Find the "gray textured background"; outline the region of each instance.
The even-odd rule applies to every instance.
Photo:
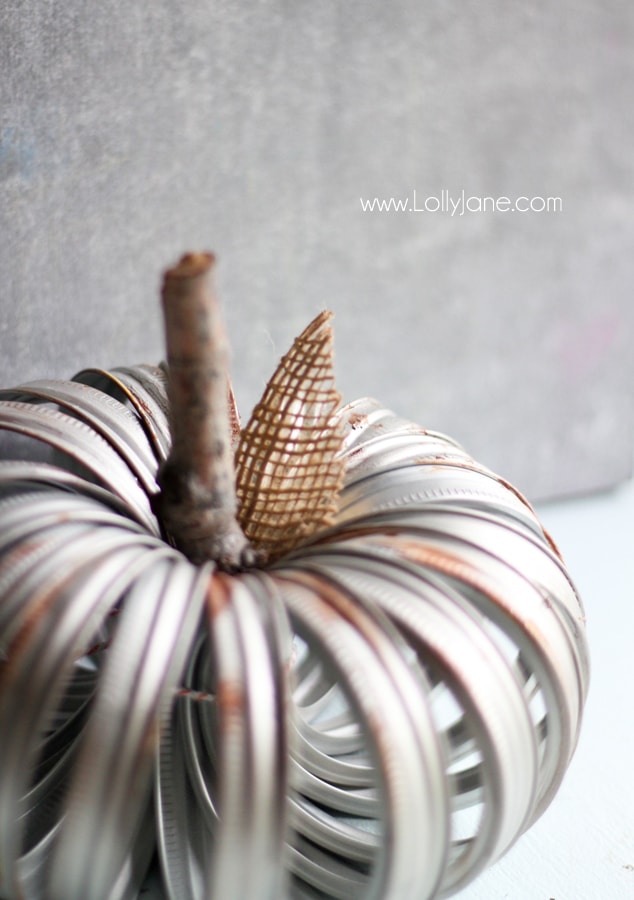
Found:
[[[464,4],[456,2],[227,2],[154,0],[148,3],[25,0],[0,6],[0,381],[7,386],[39,376],[68,376],[87,364],[106,366],[160,359],[162,339],[156,296],[160,270],[187,248],[214,248],[220,259],[219,277],[235,351],[233,370],[243,414],[253,405],[277,360],[311,316],[326,305],[336,311],[338,381],[346,398],[370,394],[426,426],[448,432],[534,498],[590,490],[628,476],[632,454],[632,364],[634,256],[634,115],[634,5],[628,0]],[[418,199],[448,189],[452,194],[561,196],[564,210],[556,214],[362,213],[359,197],[409,197],[416,188]]]

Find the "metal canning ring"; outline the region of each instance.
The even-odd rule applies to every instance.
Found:
[[[0,700],[0,727],[7,737],[0,748],[0,855],[4,886],[7,891],[15,878],[14,864],[21,844],[21,829],[28,827],[37,834],[43,830],[37,823],[38,806],[28,802],[28,816],[21,817],[20,808],[27,800],[27,790],[39,754],[55,748],[50,736],[44,743],[41,738],[77,659],[87,650],[88,642],[109,610],[120,599],[122,586],[131,575],[130,566],[148,565],[146,541],[139,540],[136,547],[124,530],[101,528],[97,535],[90,529],[55,553],[56,570],[37,571],[40,577],[39,587],[34,584],[19,593],[22,599],[9,622],[12,637],[2,636],[7,656],[1,673]],[[51,778],[51,761],[44,756],[38,763],[39,778]],[[44,810],[45,816],[56,815],[54,807]],[[49,791],[46,797],[50,804],[56,792]],[[64,554],[74,560],[64,566]],[[28,694],[31,701],[24,707],[23,697]],[[63,716],[57,731],[66,724]]]
[[[448,822],[441,749],[425,706],[419,704],[421,671],[413,671],[393,642],[390,628],[379,627],[374,614],[354,607],[344,593],[321,578],[316,592],[315,575],[286,567],[275,572],[275,576],[293,621],[304,639],[317,638],[332,664],[344,677],[346,689],[364,724],[370,752],[376,767],[376,783],[382,800],[380,833],[390,838],[381,845],[366,883],[367,897],[376,898],[390,896],[405,897],[432,894],[441,875],[447,850],[447,837],[444,823]],[[296,875],[309,879],[316,870],[293,855],[289,862]],[[322,881],[313,881],[313,886],[328,890]],[[403,771],[408,773],[407,784],[401,778]],[[393,734],[399,734],[398,742],[390,741]]]
[[[584,698],[587,694],[589,678],[589,661],[587,647],[581,637],[585,616],[582,601],[561,559],[545,536],[539,538],[532,529],[524,529],[519,524],[483,511],[432,506],[423,510],[414,510],[407,514],[381,515],[375,525],[388,534],[392,526],[397,527],[401,534],[445,536],[474,547],[495,558],[503,565],[515,567],[517,571],[530,573],[530,580],[537,585],[547,599],[567,620],[567,626],[575,638],[575,647],[580,659],[580,676],[583,682]]]
[[[352,869],[362,863],[368,868],[376,858],[380,850],[381,837],[378,829],[372,831],[378,820],[359,816],[338,814],[330,808],[319,803],[315,803],[298,791],[289,797],[289,825],[297,836],[292,844],[297,849],[301,844],[301,840],[308,840],[324,851],[332,854],[333,859],[350,860]]]
[[[426,504],[419,508],[380,512],[356,525],[350,537],[357,537],[377,531],[387,534],[396,533],[403,535],[442,535],[456,538],[480,549],[523,572],[530,572],[530,579],[542,586],[569,617],[571,626],[578,634],[585,619],[582,601],[560,557],[545,534],[538,535],[534,530],[495,512],[465,507],[439,504]],[[331,539],[326,531],[319,540],[321,545]],[[587,655],[585,644],[580,649]],[[336,529],[330,533],[336,538]]]
[[[126,406],[114,398],[88,385],[70,381],[32,381],[10,390],[0,390],[0,398],[37,403],[53,403],[68,414],[83,421],[99,434],[116,450],[139,479],[147,492],[152,493],[158,490],[155,478],[157,462],[146,435],[135,414]]]
[[[441,890],[457,890],[472,868],[480,868],[505,850],[522,830],[533,809],[537,779],[537,744],[521,682],[493,639],[483,630],[479,615],[468,609],[457,594],[437,579],[367,556],[360,542],[357,548],[346,548],[345,552],[316,554],[307,567],[344,586],[364,604],[381,608],[398,626],[436,684],[440,683],[451,689],[455,716],[457,702],[461,711],[458,721],[467,727],[472,744],[467,755],[461,746],[459,756],[468,755],[467,766],[456,767],[458,760],[453,753],[446,758],[444,776],[454,798],[463,778],[467,790],[473,795],[469,804],[462,798],[454,808],[481,807],[482,813],[476,832],[467,838],[453,834],[453,857]],[[438,730],[442,732],[439,708],[433,705],[428,691],[420,697],[421,704],[429,704]],[[518,767],[524,778],[517,779]],[[470,762],[478,757],[477,766]]]
[[[436,465],[445,464],[464,465],[471,462],[464,452],[437,439],[433,439],[426,435],[396,435],[388,434],[384,438],[361,445],[352,452],[346,455],[346,466],[344,478],[344,486],[348,486],[370,476],[387,472],[391,469],[412,465],[412,460],[416,460],[416,465]]]
[[[140,823],[139,819],[149,795],[162,712],[173,702],[173,690],[180,676],[199,625],[209,569],[197,569],[181,558],[160,558],[136,577],[128,595],[101,674],[93,709],[80,744],[65,807],[65,824],[51,858],[50,888],[53,898],[79,897],[94,898],[106,896],[121,870]]]
[[[446,539],[430,538],[414,542],[405,538],[392,540],[385,548],[387,555],[425,567],[458,585],[466,601],[471,603],[504,632],[520,653],[523,663],[538,680],[546,709],[548,732],[541,761],[537,803],[533,819],[540,815],[549,803],[560,782],[577,740],[586,679],[584,671],[584,655],[580,652],[575,634],[554,606],[546,602],[543,593],[523,575],[487,554],[472,547],[463,545],[458,553],[455,544]],[[364,540],[377,550],[380,539],[373,538]]]
[[[190,694],[177,699],[162,728],[162,735],[156,770],[155,808],[159,859],[168,900],[201,900],[205,895],[205,879],[209,856],[213,849],[213,834],[198,795],[191,784],[185,753],[184,723],[182,717],[183,705],[190,703]]]
[[[369,874],[367,867],[345,863],[343,858],[328,853],[315,844],[299,835],[294,844],[289,848],[288,867],[293,876],[290,894],[294,898],[319,898],[324,896],[338,900],[345,900],[369,896],[367,892]]]
[[[158,533],[158,525],[150,507],[148,496],[117,452],[87,424],[62,412],[47,407],[16,401],[0,401],[0,428],[16,432],[43,441],[82,465],[102,484],[119,497],[141,517],[144,524],[153,533]]]
[[[375,440],[382,441],[387,434],[406,435],[417,435],[437,441],[462,453],[468,459],[466,452],[453,438],[439,432],[427,430],[412,422],[399,416],[374,399],[365,397],[357,399],[341,407],[336,415],[345,423],[347,431],[344,441],[343,454],[348,454],[361,445],[366,445]]]
[[[126,517],[139,521],[139,518],[124,500],[107,489],[58,466],[49,463],[26,461],[0,460],[0,490],[10,495],[22,491],[33,491],[39,488],[57,489],[64,492],[65,496],[72,494],[81,494],[82,497],[92,499]]]
[[[294,758],[298,765],[318,777],[344,787],[367,787],[373,784],[373,768],[365,754],[351,752],[347,744],[343,752],[325,753],[319,746],[322,732],[314,728],[309,729],[303,721],[303,716],[296,703],[294,707],[296,714],[293,718],[296,734],[294,742]]]
[[[284,848],[288,742],[284,710],[286,706],[282,649],[283,641],[279,632],[281,613],[271,611],[280,606],[279,596],[269,579],[246,575],[235,580],[218,573],[211,580],[208,595],[210,648],[214,661],[214,693],[216,697],[218,798],[218,808],[223,827],[216,836],[207,882],[217,896],[246,900],[263,896],[279,896],[282,887],[279,861]],[[247,868],[243,863],[245,853],[251,862]]]
[[[335,526],[347,526],[381,512],[397,512],[402,509],[424,508],[428,503],[466,506],[485,510],[493,508],[497,514],[506,516],[540,533],[540,528],[531,509],[500,482],[482,472],[458,466],[420,466],[406,466],[383,474],[368,476],[361,481],[349,485],[342,490]]]
[[[139,418],[159,463],[166,459],[171,445],[171,440],[167,412],[167,404],[164,384],[157,375],[153,377],[139,366],[117,368],[111,371],[100,369],[87,368],[74,375],[73,381],[92,386],[108,394],[127,400]]]

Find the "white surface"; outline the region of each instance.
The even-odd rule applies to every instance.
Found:
[[[538,507],[538,513],[559,546],[584,601],[587,614],[591,656],[591,686],[579,745],[559,794],[537,824],[517,842],[508,854],[457,896],[458,900],[627,900],[634,898],[634,707],[632,700],[634,681],[634,483],[629,483],[611,493]]]

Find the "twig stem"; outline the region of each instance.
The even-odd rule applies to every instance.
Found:
[[[154,499],[154,509],[174,543],[195,563],[212,560],[224,569],[233,570],[249,564],[251,555],[248,542],[236,520],[237,506],[229,414],[229,348],[219,303],[212,287],[210,275],[214,262],[213,254],[194,253],[183,256],[177,265],[165,273],[162,294],[166,338],[172,446],[169,458],[161,468],[158,479],[161,491]]]

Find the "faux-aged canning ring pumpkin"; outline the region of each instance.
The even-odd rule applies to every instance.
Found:
[[[427,898],[454,893],[505,851],[545,809],[559,785],[577,741],[589,677],[582,606],[561,558],[527,502],[513,487],[474,461],[450,438],[418,428],[367,398],[342,407],[333,383],[330,315],[317,316],[282,360],[246,427],[241,431],[226,374],[226,341],[208,276],[214,257],[191,253],[165,275],[163,293],[169,365],[83,370],[71,382],[41,381],[0,392],[0,427],[51,445],[54,461],[0,460],[0,896],[7,898],[136,898],[156,850],[163,891],[171,900],[295,898]]]

